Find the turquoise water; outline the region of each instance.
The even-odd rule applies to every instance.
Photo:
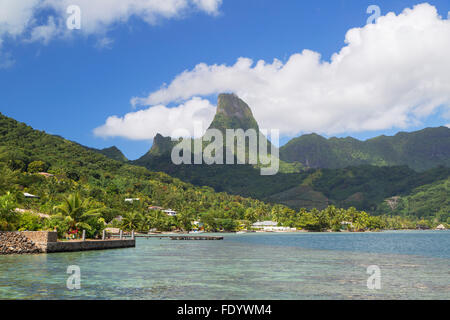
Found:
[[[152,239],[138,239],[136,248],[100,251],[21,256],[0,256],[0,299],[450,299],[450,231],[411,232],[357,233],[301,233],[279,234],[272,233],[226,234],[224,241],[179,241]],[[66,272],[69,265],[79,265],[81,270],[81,289],[71,291],[66,288],[66,281],[69,276]],[[381,290],[371,290],[367,288],[367,268],[371,265],[378,265],[381,271]]]

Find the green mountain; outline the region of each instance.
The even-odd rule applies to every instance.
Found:
[[[280,149],[280,158],[287,162],[299,162],[310,168],[343,168],[349,166],[365,165],[386,166],[406,165],[415,170],[422,171],[434,168],[440,165],[450,166],[450,129],[446,127],[428,128],[411,133],[401,132],[392,137],[382,136],[364,141],[360,141],[351,137],[345,138],[334,138],[326,139],[316,134],[303,135],[290,141]]]
[[[248,208],[259,208],[261,214],[270,214],[271,206],[260,201],[224,193],[217,193],[210,187],[197,187],[161,172],[152,172],[142,167],[111,159],[100,153],[63,138],[39,131],[5,116],[0,113],[0,197],[9,191],[16,196],[19,206],[50,214],[54,214],[54,207],[62,202],[64,198],[77,192],[85,199],[91,199],[93,204],[105,208],[102,217],[108,222],[118,215],[124,215],[137,208],[125,202],[124,198],[139,198],[147,205],[154,205],[177,210],[184,221],[159,218],[165,223],[160,228],[169,230],[178,223],[200,219],[202,214],[207,214],[210,219],[221,219],[225,221],[236,219],[244,219],[244,214]],[[24,191],[39,196],[39,199],[29,200],[23,197]],[[46,176],[39,174],[40,171],[52,174]]]
[[[127,162],[128,160],[122,152],[115,146],[111,146],[113,147],[102,149],[97,149],[85,147],[86,148],[89,150],[102,154],[111,159],[124,162]]]
[[[158,228],[165,230],[194,219],[200,219],[213,228],[234,228],[236,220],[272,219],[280,213],[287,220],[294,220],[295,212],[277,204],[284,204],[293,208],[324,208],[329,205],[348,208],[354,206],[374,214],[389,214],[444,222],[449,220],[448,191],[450,176],[450,168],[440,167],[420,173],[405,166],[397,167],[360,166],[341,169],[312,169],[295,173],[280,173],[274,176],[261,176],[258,169],[250,165],[176,166],[171,164],[170,155],[162,149],[169,147],[167,139],[158,139],[157,147],[148,157],[146,165],[168,173],[154,172],[128,162],[114,160],[71,141],[39,131],[0,114],[0,196],[9,191],[16,195],[19,206],[50,214],[54,214],[54,207],[70,194],[78,193],[84,198],[90,199],[94,205],[104,207],[102,217],[107,223],[120,214],[132,219],[128,212],[138,209],[124,201],[125,198],[139,198],[145,203],[175,209],[181,214],[177,219],[159,217]],[[33,193],[41,198],[33,200],[23,199],[23,192]],[[49,172],[53,177],[42,176],[38,172]]]
[[[174,145],[169,138],[159,137],[150,151],[143,157],[133,163],[155,171],[161,171],[198,186],[208,185],[217,191],[260,199],[267,202],[283,204],[292,208],[323,209],[330,205],[346,208],[352,207],[378,214],[387,213],[397,215],[421,217],[438,214],[434,206],[442,199],[434,197],[429,198],[423,197],[420,206],[394,211],[385,206],[391,197],[410,199],[418,189],[423,188],[427,194],[433,190],[430,186],[450,178],[449,161],[450,157],[448,145],[448,128],[432,128],[413,133],[400,133],[393,137],[380,137],[363,142],[352,138],[338,139],[326,139],[316,134],[306,135],[291,141],[280,150],[280,156],[284,161],[280,161],[280,173],[273,176],[261,176],[257,167],[248,165],[175,165],[171,162],[170,151]],[[219,129],[223,131],[228,128],[235,129],[241,127],[258,129],[258,125],[254,119],[248,105],[234,95],[220,95],[217,113],[210,127]],[[292,149],[308,155],[298,158],[286,156]],[[406,165],[419,165],[425,171],[417,172]],[[428,214],[424,214],[424,208],[430,209]],[[440,215],[439,219],[446,219],[446,215]],[[376,155],[384,153],[384,158]]]
[[[450,223],[450,199],[449,195],[450,189],[450,176],[445,179],[436,181],[432,183],[420,186],[412,190],[408,195],[392,197],[385,200],[385,202],[379,207],[378,211],[392,215],[397,215],[406,216],[410,212],[414,212],[417,217],[429,219],[430,218],[434,218],[440,221]]]
[[[242,100],[234,94],[220,94],[218,98],[218,104],[215,116],[208,129],[217,129],[221,131],[223,135],[223,145],[224,143],[223,154],[225,155],[229,149],[234,155],[236,164],[237,163],[236,143],[231,149],[226,144],[226,139],[225,135],[227,129],[242,129],[246,131],[249,129],[254,129],[258,135],[259,127],[248,105]],[[166,172],[176,172],[183,169],[184,165],[172,167],[170,156],[172,149],[178,142],[173,140],[169,137],[163,137],[160,133],[154,137],[152,148],[143,156],[132,163],[145,166],[154,170],[158,170]],[[208,171],[207,176],[216,175],[221,169],[212,169],[212,166],[201,166],[201,170]],[[298,171],[298,165],[282,163],[281,170],[294,171]],[[249,157],[249,140],[245,140],[245,155],[247,164]],[[265,140],[268,147],[268,154],[270,154],[271,144],[264,135],[260,136]],[[204,148],[210,143],[202,142]],[[194,140],[191,139],[192,150],[194,150],[193,146]],[[247,170],[252,171],[253,166],[249,166]],[[258,146],[259,148],[260,139],[258,139]],[[223,168],[223,166],[218,166],[218,168]],[[196,167],[194,170],[200,169]],[[193,169],[189,166],[187,167]]]
[[[259,133],[259,127],[255,119],[249,106],[242,100],[234,94],[220,94],[218,98],[218,102],[216,114],[209,128],[212,129],[219,129],[224,133],[226,129],[242,129],[245,131],[249,129],[254,129]]]
[[[170,155],[173,147],[177,144],[176,143],[175,141],[174,143],[170,137],[164,137],[160,134],[158,133],[153,140],[153,143],[151,148],[146,154],[136,161],[136,163],[148,161],[151,161],[153,158],[166,155]]]

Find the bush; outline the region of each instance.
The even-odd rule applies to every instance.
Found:
[[[0,230],[5,231],[10,231],[14,229],[18,220],[18,214],[14,211],[16,207],[16,202],[14,196],[9,192],[0,198]]]
[[[43,226],[42,219],[37,215],[33,213],[29,212],[25,212],[18,217],[17,229],[20,231],[37,231],[42,230]]]
[[[28,165],[28,169],[27,169],[29,173],[33,173],[44,172],[48,170],[48,166],[45,162],[41,161],[33,161]]]

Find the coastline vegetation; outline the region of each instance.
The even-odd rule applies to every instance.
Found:
[[[295,210],[286,206],[216,191],[210,187],[195,186],[163,173],[150,171],[146,168],[115,160],[71,141],[39,131],[0,114],[0,231],[25,230],[57,230],[60,239],[73,231],[85,229],[87,237],[94,238],[100,236],[103,229],[110,226],[146,232],[154,228],[161,231],[192,230],[194,221],[202,222],[206,231],[234,231],[250,228],[255,221],[273,220],[284,226],[311,231],[342,230],[342,222],[347,222],[353,231],[391,229],[412,229],[418,226],[434,227],[441,222],[431,217],[423,221],[419,218],[381,215],[373,216],[353,208],[341,209],[331,206],[322,210],[312,209]],[[173,209],[178,213],[175,218],[157,210],[149,210],[149,205]],[[127,198],[140,200],[127,203]],[[440,191],[440,184],[433,188]]]

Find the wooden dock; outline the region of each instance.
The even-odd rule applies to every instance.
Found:
[[[162,239],[179,240],[224,240],[223,236],[212,236],[190,235],[151,235],[139,234],[135,234],[134,237],[137,238],[147,238],[145,239],[154,238]],[[129,235],[123,235],[123,238],[130,237],[132,237]],[[112,235],[112,237],[121,237],[118,235]]]
[[[221,236],[170,236],[170,239],[173,240],[223,240],[223,237]]]

